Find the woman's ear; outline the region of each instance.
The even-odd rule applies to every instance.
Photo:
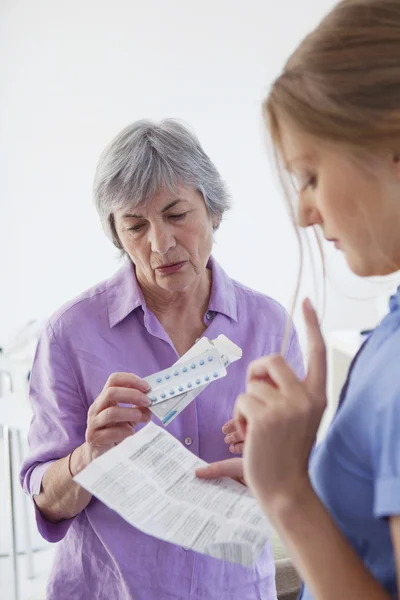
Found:
[[[214,232],[215,231],[217,230],[221,222],[221,217],[216,217],[218,216],[213,215],[212,220],[212,224]]]
[[[115,246],[124,253],[124,249],[116,229],[115,220],[114,216],[112,213],[109,217],[109,222],[112,235],[112,240]]]

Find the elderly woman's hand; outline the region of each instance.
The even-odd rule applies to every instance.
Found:
[[[242,454],[243,450],[244,443],[244,439],[242,434],[237,427],[234,419],[232,419],[223,426],[222,431],[225,435],[224,442],[229,445],[229,451],[233,454]]]
[[[90,450],[91,459],[95,458],[133,434],[137,424],[150,422],[151,414],[147,407],[152,403],[146,394],[150,389],[148,383],[137,376],[129,373],[114,373],[109,378],[104,388],[90,408],[88,414],[86,440]]]
[[[236,419],[232,419],[223,426],[222,431],[225,435],[224,442],[229,445],[229,451],[233,454],[238,455],[243,453],[244,444],[245,440],[244,435],[240,428],[238,426]],[[276,388],[275,382],[272,381],[271,377],[267,374],[263,374],[263,377],[258,379],[258,380],[268,384],[273,387]],[[247,376],[247,385],[250,380],[249,370]]]

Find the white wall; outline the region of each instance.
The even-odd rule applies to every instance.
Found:
[[[271,175],[264,146],[259,104],[274,76],[279,72],[285,58],[303,36],[334,3],[329,0],[280,0],[145,0],[67,0],[4,0],[0,8],[0,268],[0,344],[29,318],[48,314],[72,296],[112,273],[117,266],[116,252],[103,235],[91,202],[91,184],[97,158],[104,145],[126,124],[139,118],[181,117],[192,125],[231,188],[235,206],[217,236],[216,256],[232,276],[290,305],[297,271],[298,251],[277,185]],[[329,289],[326,328],[372,325],[376,317],[374,302],[353,302]],[[370,289],[352,280],[349,291],[368,296]],[[341,284],[343,270],[334,258],[337,279]],[[303,290],[309,291],[311,279],[307,271]]]

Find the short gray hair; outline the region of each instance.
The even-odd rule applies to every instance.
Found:
[[[123,129],[111,142],[102,153],[96,170],[94,182],[94,200],[105,232],[117,247],[122,248],[114,226],[113,212],[118,209],[131,208],[149,202],[160,189],[167,189],[175,193],[177,185],[193,187],[202,194],[209,214],[216,217],[219,224],[224,212],[231,207],[228,190],[217,169],[202,148],[195,134],[186,126],[174,119],[166,119],[158,123],[148,120],[139,120]]]

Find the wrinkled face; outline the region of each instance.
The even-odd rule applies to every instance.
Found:
[[[146,287],[157,287],[167,291],[176,292],[183,291],[204,276],[207,263],[211,253],[213,242],[213,230],[217,225],[209,215],[202,194],[195,189],[179,186],[176,194],[161,189],[146,206],[140,205],[131,210],[118,210],[114,215],[115,228],[122,245],[136,267],[136,274],[139,282]]]
[[[288,169],[293,176],[298,193],[298,220],[301,228],[319,224],[326,239],[335,243],[336,247],[344,252],[347,261],[352,271],[361,276],[385,275],[400,269],[400,159],[392,155],[379,155],[369,158],[355,158],[338,145],[327,145],[301,131],[291,123],[282,120],[280,129],[283,156]]]

